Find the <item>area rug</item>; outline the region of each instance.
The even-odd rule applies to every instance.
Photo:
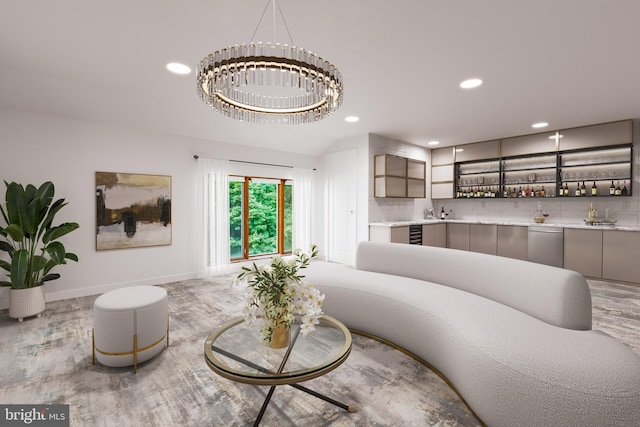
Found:
[[[207,281],[193,280],[162,285],[169,293],[171,326],[170,347],[156,357],[139,365],[137,374],[130,368],[111,368],[91,363],[92,306],[96,296],[48,303],[43,317],[26,319],[22,324],[8,317],[7,309],[0,312],[0,369],[2,373],[0,404],[35,404],[65,403],[70,407],[70,426],[239,426],[252,425],[269,388],[236,383],[218,376],[206,366],[203,354],[204,340],[216,327],[240,315],[244,290],[231,285],[228,277]],[[399,351],[371,339],[354,334],[352,354],[343,365],[326,375],[303,384],[308,387],[357,408],[357,412],[351,413],[287,386],[278,386],[262,421],[264,426],[476,426],[480,423],[447,384],[422,364]],[[594,309],[594,319],[598,318],[598,327],[630,344],[637,353],[640,348],[638,325],[637,287],[619,289],[597,284],[594,298],[603,308]]]

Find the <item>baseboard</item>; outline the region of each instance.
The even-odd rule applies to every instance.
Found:
[[[158,285],[197,278],[195,273],[184,273],[168,276],[156,277],[133,281],[108,284],[97,286],[51,292],[46,291],[46,302],[70,299],[101,294],[111,290],[132,286],[151,285]],[[8,309],[9,305],[8,292],[6,298],[0,299],[0,309]]]

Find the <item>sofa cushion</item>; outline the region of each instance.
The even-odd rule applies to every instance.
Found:
[[[356,265],[357,269],[419,279],[455,288],[496,301],[528,314],[555,326],[580,330],[590,330],[592,325],[591,298],[590,290],[584,277],[577,272],[530,262],[497,256],[451,249],[393,243],[360,242],[357,252]]]

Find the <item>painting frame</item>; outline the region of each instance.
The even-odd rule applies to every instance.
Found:
[[[151,174],[95,171],[96,208],[96,251],[172,245],[172,211],[171,207],[172,195],[172,177],[168,175],[155,175]]]

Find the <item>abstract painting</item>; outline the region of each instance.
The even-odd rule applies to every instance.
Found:
[[[96,172],[96,239],[96,250],[103,250],[163,245],[170,245],[172,241],[171,216],[171,177],[162,175],[134,174],[130,173]]]

